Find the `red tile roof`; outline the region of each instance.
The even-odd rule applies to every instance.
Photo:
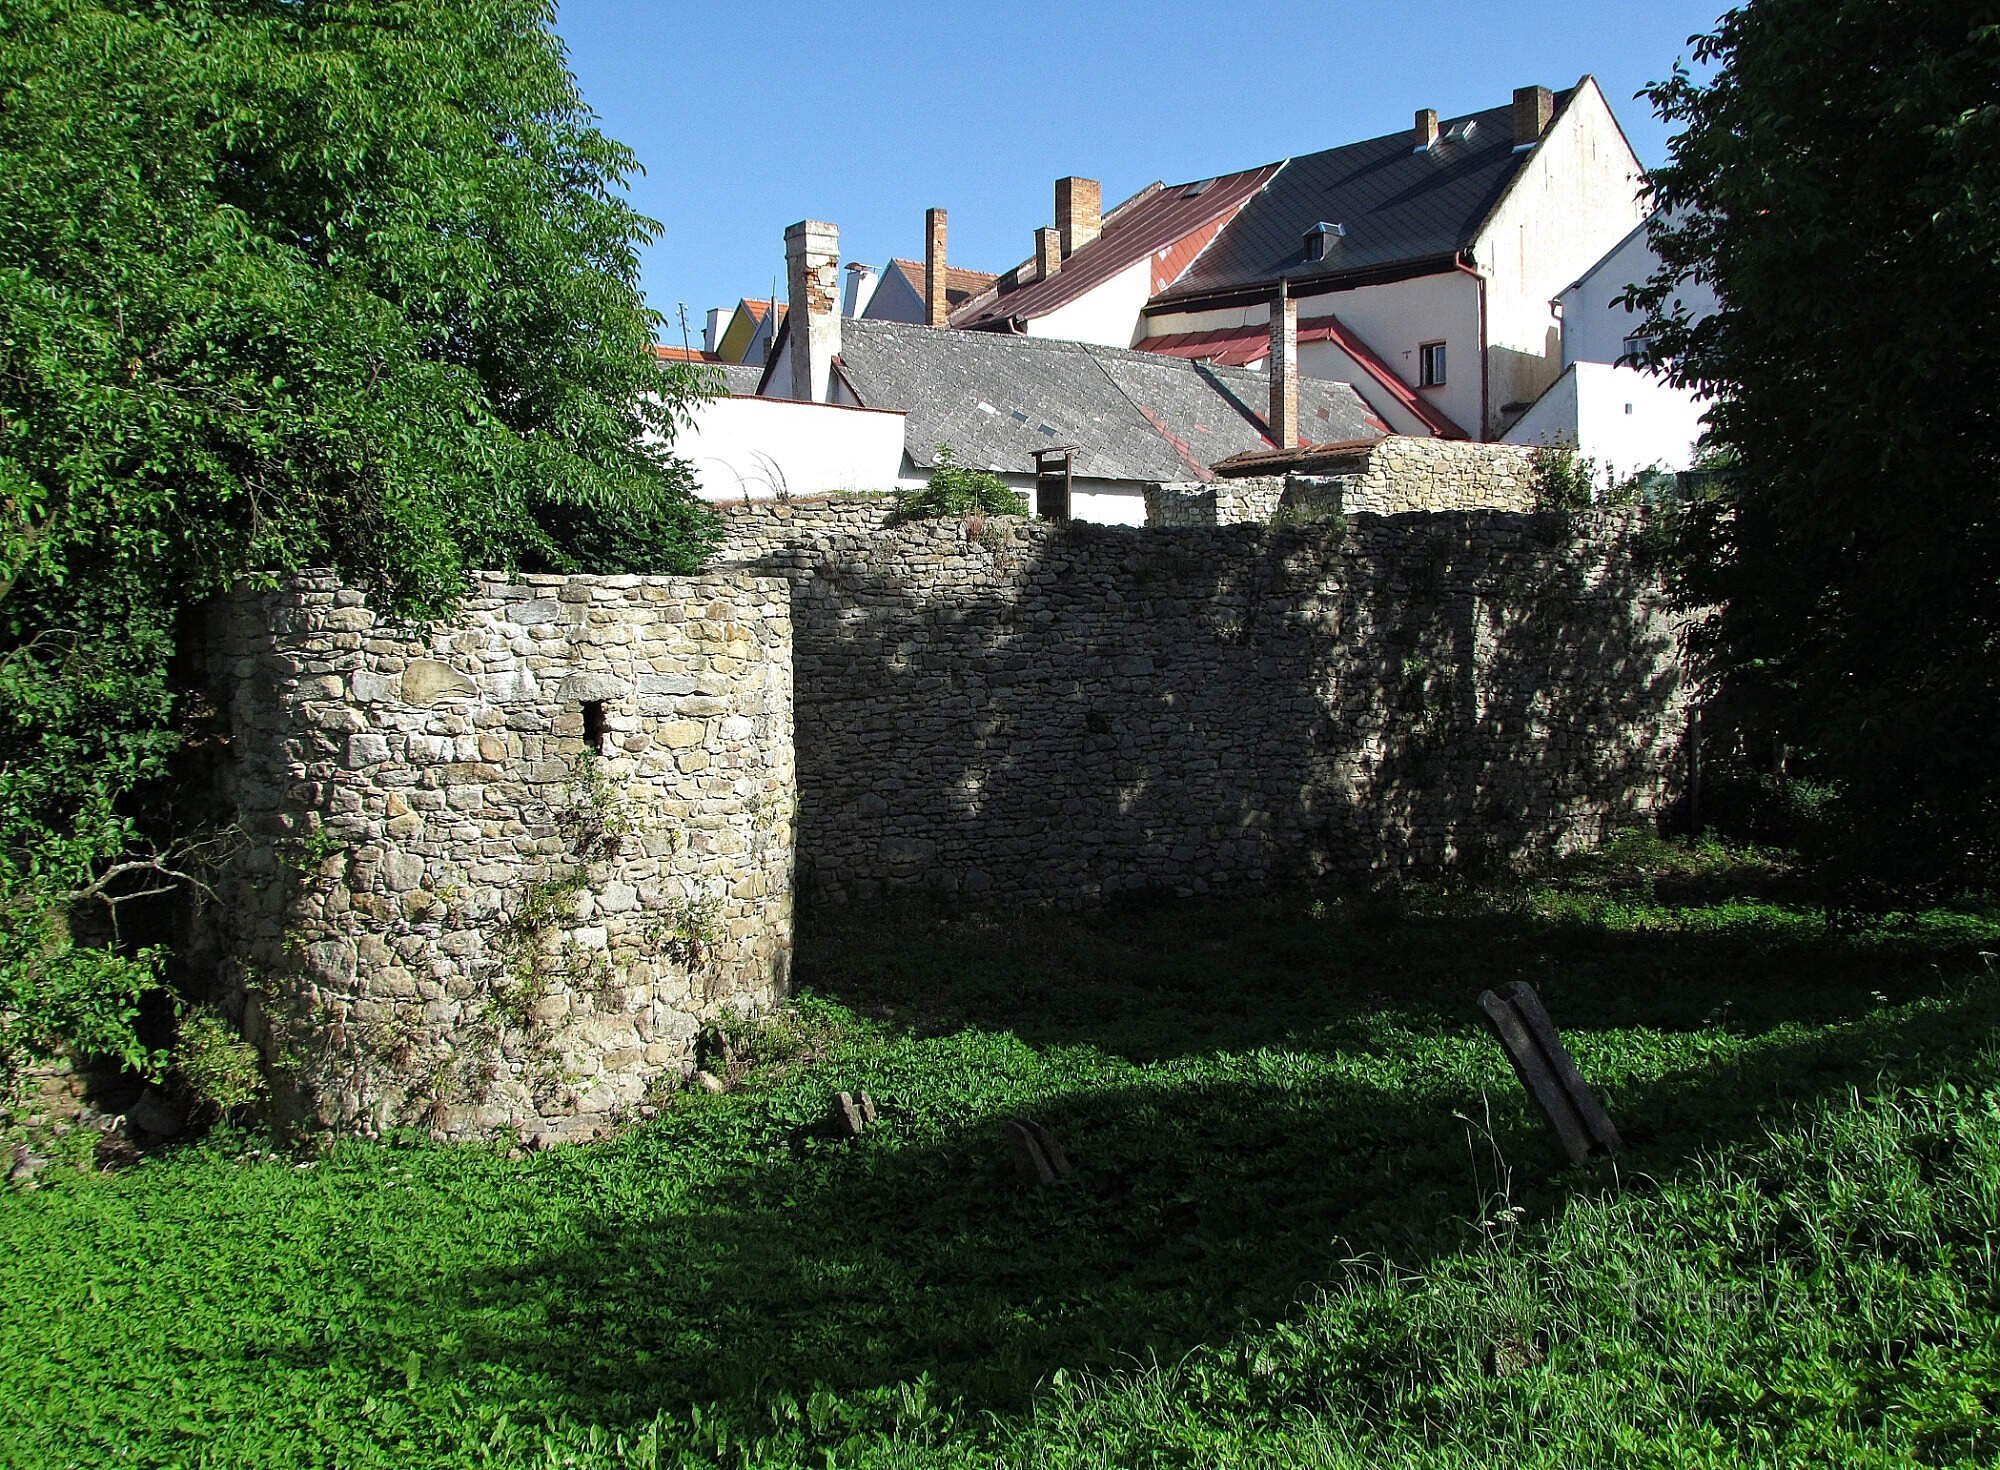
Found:
[[[1041,317],[1074,300],[1141,260],[1154,257],[1156,277],[1170,265],[1176,277],[1215,233],[1214,227],[1232,217],[1278,173],[1283,164],[1274,163],[1254,170],[1165,187],[1156,185],[1122,204],[1105,219],[1102,235],[1064,260],[1057,274],[984,297],[954,316],[953,327],[996,328],[1017,317]],[[1206,235],[1190,253],[1181,249],[1191,237]],[[1150,288],[1156,292],[1169,282],[1154,279]]]
[[[663,361],[716,363],[724,360],[717,354],[697,349],[656,344],[652,348],[655,357]]]
[[[1330,341],[1361,367],[1376,386],[1439,437],[1461,439],[1469,437],[1463,429],[1397,375],[1393,369],[1335,316],[1330,314],[1299,321],[1298,342]],[[1265,358],[1269,350],[1269,329],[1263,325],[1251,325],[1197,332],[1169,334],[1147,338],[1134,345],[1140,350],[1240,367]]]
[[[998,278],[995,274],[947,265],[947,304],[956,307],[985,292]],[[894,258],[889,265],[901,273],[919,301],[925,300],[925,268],[922,262]]]

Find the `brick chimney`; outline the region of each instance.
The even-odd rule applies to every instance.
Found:
[[[1418,109],[1414,114],[1413,141],[1413,151],[1429,149],[1437,142],[1439,132],[1438,115],[1436,109]]]
[[[833,359],[840,353],[841,337],[838,227],[828,222],[808,220],[793,224],[785,232],[789,307],[788,316],[791,398],[805,402],[826,402],[830,395]]]
[[[1298,356],[1297,301],[1290,297],[1287,282],[1282,278],[1270,311],[1270,334],[1267,370],[1270,380],[1270,432],[1275,445],[1282,449],[1297,447],[1299,443]]]
[[[934,327],[945,327],[949,312],[947,250],[947,217],[944,208],[926,209],[925,300],[927,324]]]
[[[1046,279],[1057,273],[1061,265],[1062,255],[1058,228],[1051,226],[1037,228],[1035,235],[1035,257],[1037,265],[1036,280]]]
[[[1514,143],[1518,146],[1535,142],[1545,133],[1553,117],[1554,99],[1551,90],[1542,86],[1516,88],[1513,94],[1512,115],[1512,128]]]
[[[1071,175],[1057,180],[1055,185],[1056,225],[1059,236],[1061,257],[1065,259],[1098,237],[1102,230],[1101,205],[1101,184],[1097,181]]]

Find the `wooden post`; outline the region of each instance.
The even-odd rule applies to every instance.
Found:
[[[1036,484],[1034,512],[1039,518],[1067,523],[1071,517],[1073,446],[1053,446],[1034,451]]]
[[[1544,1115],[1571,1163],[1583,1163],[1596,1153],[1613,1154],[1621,1144],[1614,1125],[1585,1082],[1560,1039],[1536,992],[1524,982],[1515,982],[1505,998],[1488,989],[1477,999],[1521,1082]]]

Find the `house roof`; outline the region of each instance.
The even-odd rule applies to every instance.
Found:
[[[930,466],[938,444],[948,444],[965,465],[1011,473],[1030,472],[1034,450],[1075,445],[1074,472],[1083,477],[1131,481],[1209,479],[1214,460],[1273,445],[1266,432],[1269,384],[1262,373],[1068,341],[989,332],[951,331],[871,319],[843,321],[838,373],[863,406],[906,410],[906,451],[913,464]],[[1386,431],[1345,383],[1302,378],[1299,397],[1303,433],[1316,441],[1376,438]]]
[[[1298,342],[1331,341],[1362,369],[1376,389],[1400,405],[1439,437],[1466,439],[1466,431],[1404,380],[1381,357],[1332,313],[1299,320]],[[1269,355],[1269,328],[1264,324],[1155,336],[1136,344],[1138,350],[1228,365],[1242,365],[1261,360]]]
[[[720,372],[725,396],[756,396],[764,370],[764,364],[720,363],[712,365]]]
[[[1290,159],[1263,190],[1249,200],[1187,272],[1157,295],[1147,310],[1185,309],[1196,301],[1263,294],[1285,277],[1296,294],[1309,294],[1313,283],[1446,268],[1457,253],[1469,247],[1490,213],[1531,153],[1514,149],[1511,105],[1441,121],[1439,142],[1425,150],[1414,149],[1410,129]],[[1320,222],[1341,226],[1322,262],[1304,259],[1304,235]],[[1567,105],[1576,89],[1556,93],[1558,111]]]
[[[1230,217],[1281,171],[1282,162],[1243,172],[1170,186],[1155,184],[1121,204],[1104,219],[1101,235],[1063,261],[1057,274],[1009,288],[1006,282],[953,316],[952,326],[970,328],[999,328],[1011,319],[1043,317],[1144,259],[1169,252],[1179,243]]]
[[[998,279],[995,274],[947,265],[947,304],[955,308],[984,292]],[[900,273],[919,301],[925,300],[925,268],[923,263],[894,257],[889,263],[890,267]]]
[[[716,363],[722,361],[718,354],[708,352],[703,350],[663,344],[654,344],[652,350],[657,359],[664,362]]]

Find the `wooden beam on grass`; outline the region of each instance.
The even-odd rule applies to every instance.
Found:
[[[1584,1163],[1595,1153],[1612,1153],[1618,1146],[1618,1136],[1608,1117],[1581,1077],[1534,990],[1523,982],[1516,982],[1505,997],[1487,989],[1477,999],[1525,1089],[1540,1109],[1572,1164]]]

